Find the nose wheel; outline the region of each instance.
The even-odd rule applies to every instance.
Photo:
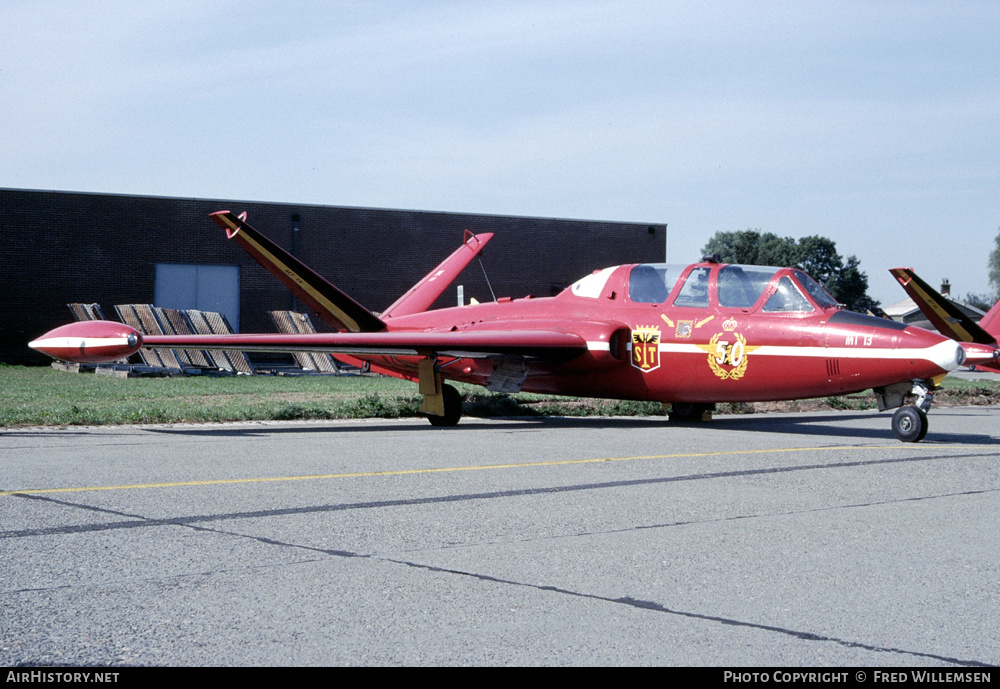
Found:
[[[879,411],[896,408],[892,421],[892,431],[901,442],[919,442],[925,438],[928,428],[927,413],[932,405],[934,384],[931,380],[912,380],[874,389],[879,406]],[[912,405],[904,406],[905,398],[910,395],[917,396]]]
[[[892,420],[892,430],[899,440],[905,442],[919,442],[925,438],[928,428],[927,416],[923,409],[916,406],[902,406],[894,414]]]

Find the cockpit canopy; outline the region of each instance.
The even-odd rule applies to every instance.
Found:
[[[837,302],[813,279],[804,272],[797,269],[730,264],[721,266],[709,265],[694,266],[684,275],[688,267],[664,264],[643,264],[633,267],[629,277],[629,297],[635,303],[665,303],[676,290],[672,305],[679,307],[708,307],[713,301],[722,307],[751,310],[766,293],[767,298],[761,309],[765,312],[805,313],[813,311],[816,306],[823,309],[837,306]]]
[[[809,313],[817,307],[823,310],[838,306],[836,300],[810,276],[800,269],[741,265],[705,265],[642,264],[632,267],[628,277],[628,296],[630,301],[637,303],[668,304],[677,307],[706,308],[713,304],[726,308],[751,310],[766,296],[761,309],[764,313]],[[578,296],[597,298],[616,268],[608,268],[583,278],[571,287],[572,293]]]

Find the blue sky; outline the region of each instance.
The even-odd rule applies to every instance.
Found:
[[[843,255],[857,254],[875,297],[886,305],[905,296],[886,269],[909,265],[933,285],[948,277],[957,294],[988,292],[986,260],[1000,223],[1000,2],[979,2],[710,2],[537,2],[149,2],[6,0],[0,7],[0,124],[0,187],[253,200],[664,223],[669,225],[668,260],[688,263],[715,232],[756,228],[783,236],[828,235]]]

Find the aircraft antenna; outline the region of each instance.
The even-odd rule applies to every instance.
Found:
[[[493,301],[496,302],[497,300],[489,279],[484,265],[480,255],[477,259],[482,270],[488,286],[490,290]]]

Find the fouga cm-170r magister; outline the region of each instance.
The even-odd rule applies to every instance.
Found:
[[[706,418],[715,403],[800,399],[854,393],[873,388],[881,409],[897,408],[891,427],[902,441],[923,439],[934,388],[949,371],[970,363],[999,368],[1000,302],[981,322],[990,342],[960,342],[927,330],[845,310],[813,279],[799,269],[722,264],[711,259],[693,265],[637,264],[607,268],[586,276],[555,297],[512,299],[433,310],[427,310],[494,235],[466,233],[465,241],[454,253],[378,316],[366,309],[246,223],[246,216],[220,211],[210,217],[337,332],[310,334],[264,334],[145,336],[125,324],[92,320],[58,327],[29,344],[54,358],[82,363],[114,362],[135,353],[140,347],[284,352],[327,351],[359,366],[367,362],[374,371],[417,382],[424,400],[421,409],[436,427],[458,424],[462,410],[460,394],[444,380],[461,381],[504,392],[518,391],[671,403],[671,420],[692,421]],[[904,401],[915,395],[916,403],[904,407]]]

